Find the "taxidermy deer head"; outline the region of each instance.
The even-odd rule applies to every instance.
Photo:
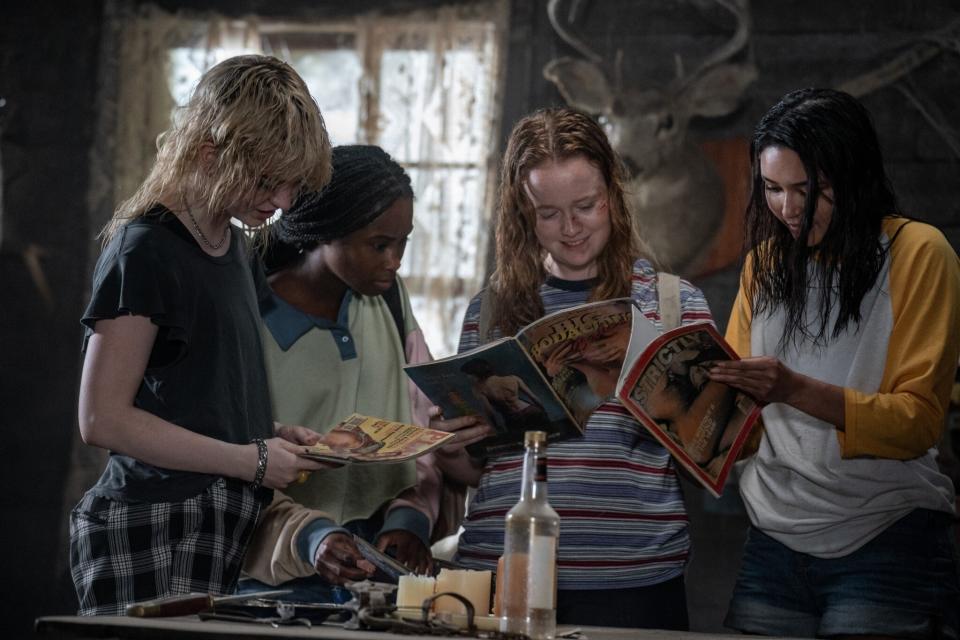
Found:
[[[569,106],[600,116],[611,142],[631,174],[627,188],[627,200],[643,238],[666,269],[690,274],[722,222],[725,205],[723,184],[712,163],[687,135],[691,117],[722,117],[735,111],[757,72],[751,61],[736,63],[728,61],[748,47],[751,28],[748,0],[714,0],[735,17],[736,27],[732,37],[700,63],[692,73],[684,74],[678,57],[676,75],[665,87],[619,87],[622,51],[617,52],[617,64],[603,67],[603,58],[573,33],[571,25],[576,19],[579,0],[561,17],[561,0],[550,0],[547,11],[551,24],[560,37],[584,57],[578,59],[563,57],[552,60],[542,69],[545,77],[555,84]],[[706,0],[697,3],[705,7]]]

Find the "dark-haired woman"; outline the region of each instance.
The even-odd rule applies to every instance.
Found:
[[[274,226],[270,253],[266,257],[270,295],[261,301],[267,368],[276,419],[282,423],[302,424],[323,434],[353,412],[397,421],[427,424],[430,403],[417,394],[401,368],[407,362],[419,362],[430,356],[397,273],[413,223],[413,193],[408,174],[385,152],[376,146],[354,145],[333,148],[331,181],[323,190],[302,196]],[[350,534],[356,534],[391,553],[411,569],[423,573],[430,565],[429,540],[437,517],[440,476],[430,455],[409,462],[385,465],[354,465],[318,472],[276,496],[253,540],[244,568],[251,579],[241,582],[244,592],[279,584],[295,590],[290,599],[316,601],[338,600],[347,595],[337,588],[347,582],[369,578],[374,568],[361,555]],[[470,442],[470,428],[461,434],[461,446]]]
[[[770,404],[762,410],[765,428],[758,452],[744,464],[740,488],[751,522],[744,558],[726,624],[749,633],[789,636],[956,638],[960,606],[956,559],[951,533],[955,496],[951,481],[937,469],[936,452],[960,349],[960,268],[955,252],[936,228],[901,216],[884,169],[878,139],[866,109],[850,95],[832,90],[807,89],[789,93],[763,117],[755,131],[751,149],[753,188],[747,215],[749,254],[726,337],[745,359],[716,365],[709,376],[739,388]]]

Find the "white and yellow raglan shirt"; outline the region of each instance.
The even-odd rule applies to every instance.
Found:
[[[795,372],[844,388],[845,414],[844,431],[784,404],[774,402],[763,409],[764,432],[757,453],[741,463],[740,489],[752,524],[795,551],[826,558],[847,556],[913,509],[922,508],[955,513],[955,496],[951,481],[938,470],[935,458],[960,352],[960,260],[943,235],[932,226],[902,218],[887,218],[882,225],[883,241],[892,244],[878,278],[861,303],[861,321],[821,347],[788,345],[782,352],[779,346],[784,324],[783,310],[754,317],[745,293],[749,269],[745,269],[727,331],[727,340],[741,356],[774,355]],[[812,288],[807,306],[808,322],[813,324],[821,291]]]

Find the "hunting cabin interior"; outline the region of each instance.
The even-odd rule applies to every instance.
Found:
[[[482,287],[492,265],[491,220],[496,198],[498,165],[509,130],[520,117],[540,107],[569,104],[600,117],[633,176],[627,190],[643,237],[665,264],[703,290],[722,333],[737,291],[749,174],[748,139],[759,117],[788,90],[811,86],[843,88],[861,99],[875,120],[887,169],[905,213],[939,227],[956,250],[960,243],[960,8],[957,0],[669,0],[593,0],[551,3],[546,0],[355,0],[346,3],[317,0],[85,0],[6,3],[0,27],[0,391],[3,580],[0,625],[6,638],[33,638],[33,622],[38,616],[76,612],[67,554],[67,514],[102,469],[103,453],[83,444],[76,427],[82,316],[100,246],[98,234],[117,204],[134,190],[153,160],[157,135],[205,68],[231,54],[254,51],[284,57],[306,78],[335,144],[368,143],[382,145],[412,174],[415,193],[415,229],[401,271],[434,356],[455,354],[461,319],[468,300]],[[686,581],[692,631],[721,632],[748,521],[733,479],[720,498],[686,485],[693,545]],[[940,462],[958,483],[959,406],[949,416]]]

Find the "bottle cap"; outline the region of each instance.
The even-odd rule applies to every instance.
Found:
[[[537,444],[545,444],[547,435],[545,431],[526,431],[525,433],[524,442],[525,446],[531,446]]]

